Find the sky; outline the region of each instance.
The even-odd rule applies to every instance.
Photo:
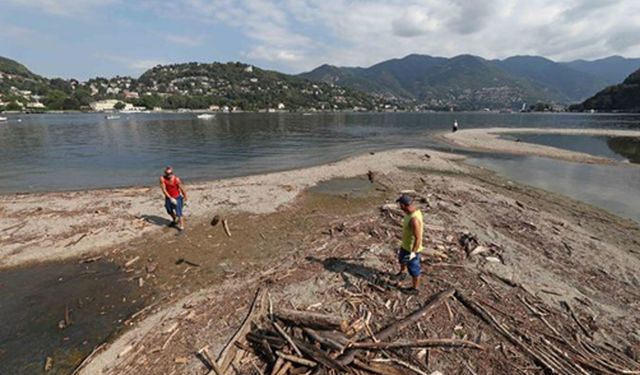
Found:
[[[628,57],[640,57],[640,0],[275,0],[0,0],[0,55],[19,61],[36,73],[49,77],[86,79],[98,76],[130,75],[136,77],[149,68],[159,64],[187,62],[240,61],[289,73],[308,71],[324,63],[341,66],[369,66],[382,61],[414,53],[449,57],[461,54],[472,54],[492,59],[518,55],[541,55],[557,61],[600,58],[616,54]]]

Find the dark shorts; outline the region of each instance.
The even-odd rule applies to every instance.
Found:
[[[182,217],[184,215],[182,214],[183,208],[183,198],[184,197],[180,196],[176,198],[177,204],[175,205],[167,198],[165,198],[165,207],[168,214],[171,215],[175,214],[177,218],[178,217]]]
[[[420,254],[418,253],[415,258],[409,260],[410,252],[400,248],[398,255],[398,260],[400,264],[406,265],[409,273],[413,277],[418,277],[421,273]]]

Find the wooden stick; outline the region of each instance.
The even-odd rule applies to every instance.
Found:
[[[404,340],[392,342],[360,342],[352,343],[349,347],[375,350],[379,350],[400,348],[425,347],[455,347],[468,348],[480,350],[484,350],[484,347],[468,340],[446,339],[420,339],[418,340]]]
[[[434,309],[447,299],[454,295],[455,291],[454,289],[449,289],[431,296],[423,306],[409,315],[387,326],[375,335],[380,340],[385,340],[408,326],[413,324],[420,319],[433,313]],[[357,348],[350,349],[338,358],[339,362],[344,365],[347,365],[351,363],[359,351]]]
[[[348,328],[348,323],[344,320],[337,316],[308,311],[301,311],[289,309],[280,309],[274,315],[283,321],[292,323],[298,326],[327,330],[338,330],[345,332]]]
[[[580,321],[569,304],[565,301],[561,301],[561,303],[569,312],[571,316],[583,332],[586,335],[590,338],[593,339],[593,335],[592,334]]]
[[[280,351],[276,351],[276,355],[281,358],[282,358],[287,361],[308,367],[313,367],[317,366],[317,363],[313,361],[300,357],[283,353]]]
[[[197,352],[204,360],[205,358],[206,363],[211,370],[217,375],[224,375],[224,372],[219,368],[217,364],[211,357],[208,351],[208,346],[205,346]]]
[[[298,356],[302,356],[302,354],[300,350],[296,345],[290,336],[285,332],[283,328],[279,326],[277,322],[272,322],[272,323],[274,327],[278,332],[291,346]]]
[[[526,346],[519,340],[506,328],[501,324],[485,309],[476,302],[467,297],[459,291],[455,290],[455,298],[459,301],[472,312],[479,317],[486,323],[493,328],[514,345],[522,350],[535,360],[538,363],[542,365],[552,373],[558,373],[558,370],[555,365],[551,365],[548,360],[547,360],[537,353]]]
[[[414,366],[406,362],[399,360],[400,359],[389,357],[391,358],[387,358],[381,359],[383,358],[374,359],[371,361],[378,362],[392,362],[402,366],[414,372],[419,375],[430,375],[425,372]]]
[[[226,219],[224,219],[222,220],[223,228],[225,232],[228,237],[231,237],[231,233],[229,228],[228,223]]]
[[[234,356],[230,355],[231,350],[235,349],[234,343],[246,334],[250,328],[251,323],[258,310],[257,307],[259,303],[264,308],[264,301],[265,289],[258,289],[252,303],[248,313],[240,327],[233,336],[227,343],[221,352],[216,361],[221,370],[225,373],[231,362]],[[211,375],[211,372],[207,373]]]
[[[76,240],[70,242],[64,247],[69,247],[75,245],[81,241],[81,240],[87,236],[87,233],[84,233]]]
[[[168,345],[171,340],[177,333],[180,329],[178,328],[176,328],[170,335],[161,347],[161,350],[164,350]]]
[[[353,362],[353,365],[356,367],[375,374],[384,375],[404,375],[404,373],[390,366],[385,365],[373,364],[366,363],[356,358]]]

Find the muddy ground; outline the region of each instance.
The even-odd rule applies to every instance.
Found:
[[[370,327],[373,332],[419,308],[435,293],[450,289],[481,303],[500,322],[518,334],[525,347],[515,344],[453,297],[433,314],[398,334],[397,338],[463,338],[484,346],[484,350],[432,348],[427,351],[412,349],[390,349],[381,360],[398,357],[427,373],[535,374],[551,371],[531,354],[531,350],[548,359],[556,346],[577,364],[558,364],[554,372],[619,373],[624,370],[639,371],[640,339],[640,227],[635,223],[565,197],[512,183],[488,172],[463,165],[451,172],[430,169],[427,162],[380,173],[371,165],[376,183],[369,186],[364,174],[360,183],[338,183],[332,188],[304,192],[275,213],[254,214],[219,211],[190,220],[187,233],[179,235],[169,228],[102,253],[102,259],[118,263],[130,276],[130,282],[148,293],[152,305],[126,323],[131,327],[114,342],[99,348],[82,367],[82,374],[205,374],[210,370],[195,353],[207,346],[215,357],[244,319],[258,288],[267,288],[274,306],[337,314],[350,322],[358,319],[364,310],[371,312]],[[406,296],[389,276],[396,272],[395,256],[400,228],[393,210],[381,211],[380,207],[391,202],[403,189],[415,195],[426,215],[426,249],[423,257],[424,283],[418,296]],[[249,351],[232,366],[238,374],[271,373],[270,364]],[[226,235],[221,224],[211,226],[211,217],[217,214],[228,221],[231,237]],[[482,247],[474,256],[460,238],[475,238]],[[375,360],[378,353],[369,353],[363,360]],[[417,373],[395,364],[402,373]]]

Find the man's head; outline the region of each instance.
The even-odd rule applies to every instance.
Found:
[[[405,194],[403,194],[395,201],[399,203],[400,207],[405,213],[409,213],[413,211],[414,207],[413,206],[413,198]]]
[[[165,177],[169,177],[173,175],[173,172],[172,167],[168,166],[164,169],[164,173]]]

